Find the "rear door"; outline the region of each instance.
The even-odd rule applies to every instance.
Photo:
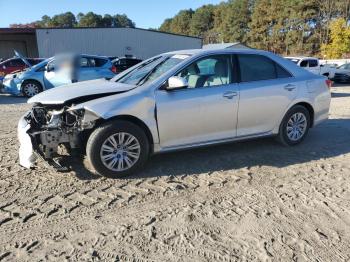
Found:
[[[157,116],[160,140],[161,147],[166,148],[179,146],[183,146],[232,138],[236,137],[236,126],[238,103],[238,85],[235,81],[235,77],[232,74],[231,59],[231,55],[215,55],[202,58],[182,70],[177,76],[185,78],[189,84],[187,88],[169,91],[165,90],[156,90],[156,96]]]
[[[247,54],[241,54],[237,56],[239,63],[240,73],[241,77],[239,85],[240,93],[240,98],[238,116],[238,121],[237,136],[247,136],[267,133],[273,130],[278,123],[281,116],[295,98],[297,94],[298,86],[291,74],[286,70],[269,58],[263,55]]]
[[[77,81],[84,81],[102,78],[113,77],[114,75],[110,69],[111,68],[107,68],[106,63],[110,64],[107,59],[94,57],[88,57],[82,56],[81,58],[80,56],[79,68],[77,74]]]

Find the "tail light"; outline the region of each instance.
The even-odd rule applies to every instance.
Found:
[[[113,65],[110,69],[112,72],[116,74],[117,72],[118,74],[117,69],[114,65]]]
[[[328,79],[326,79],[325,82],[328,88],[330,89],[332,86],[332,81]]]

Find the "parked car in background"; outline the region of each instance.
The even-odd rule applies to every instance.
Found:
[[[112,62],[115,68],[115,73],[119,73],[124,71],[128,69],[141,62],[143,60],[132,57],[121,57],[114,59]]]
[[[106,57],[86,55],[59,55],[46,60],[20,73],[8,74],[3,81],[3,91],[17,96],[22,94],[28,97],[31,97],[45,90],[55,87],[72,83],[101,78],[112,79],[115,75],[112,70],[113,66],[110,60]],[[27,59],[21,58],[25,61]]]
[[[344,83],[349,83],[350,81],[350,63],[346,63],[348,64],[344,64],[336,68],[335,73],[335,74],[332,80],[335,82]]]
[[[18,126],[18,135],[20,142],[20,164],[29,168],[34,164],[33,149],[43,158],[52,163],[57,155],[58,145],[62,144],[73,150],[77,148],[86,148],[87,159],[91,165],[99,174],[111,177],[118,177],[131,174],[144,165],[151,154],[233,141],[269,136],[276,136],[282,144],[292,146],[301,143],[308,134],[309,128],[314,127],[328,118],[331,95],[329,88],[330,80],[304,70],[287,60],[266,51],[237,49],[207,50],[200,49],[179,51],[158,55],[120,74],[108,81],[103,79],[72,84],[49,90],[29,99],[28,103],[34,104],[33,108],[22,117]]]
[[[39,63],[43,61],[45,59],[35,58],[26,58],[26,61],[29,63],[27,64],[20,58],[16,57],[4,61],[0,63],[0,76],[4,77],[7,74],[14,73],[12,72],[20,71],[26,68],[34,65]]]
[[[335,72],[335,68],[333,67],[321,64],[320,63],[319,59],[311,57],[284,57],[287,59],[293,62],[299,66],[315,74],[325,76],[331,79],[334,77]]]

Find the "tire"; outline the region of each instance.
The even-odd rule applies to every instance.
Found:
[[[106,123],[95,129],[88,139],[86,150],[87,158],[94,170],[99,174],[106,177],[117,178],[128,176],[134,173],[145,165],[148,159],[150,150],[150,145],[144,130],[137,125],[127,121],[121,120],[114,120]]]
[[[299,144],[304,140],[308,133],[310,127],[311,121],[310,113],[305,107],[300,105],[296,105],[289,110],[286,114],[281,123],[277,140],[282,144],[286,146],[293,146]],[[293,119],[300,119],[300,121],[293,121],[297,123],[304,123],[299,127],[296,123],[291,130]],[[299,134],[297,136],[292,134]],[[305,119],[305,122],[301,121]]]
[[[30,81],[25,81],[22,85],[22,92],[25,97],[32,97],[38,94],[43,91],[41,84],[36,81],[28,80]]]

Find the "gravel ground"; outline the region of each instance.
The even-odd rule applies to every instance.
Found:
[[[112,261],[350,261],[350,87],[343,86],[334,88],[329,121],[312,130],[303,145],[291,148],[282,147],[271,139],[265,139],[155,156],[143,172],[129,179],[108,179],[95,176],[86,170],[78,157],[70,161],[76,171],[68,173],[57,173],[49,169],[41,162],[35,170],[26,170],[18,165],[16,131],[17,119],[29,108],[24,99],[0,95],[0,261],[48,261],[52,260],[85,261],[103,260]]]

